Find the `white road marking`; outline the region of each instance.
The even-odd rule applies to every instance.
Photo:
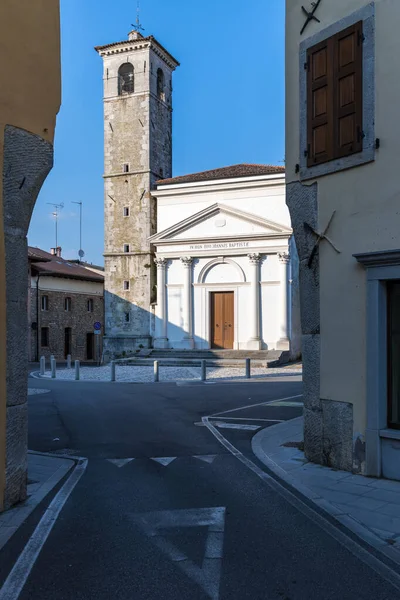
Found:
[[[152,540],[154,544],[166,554],[190,577],[201,586],[211,600],[218,600],[221,574],[221,564],[223,556],[223,543],[225,523],[225,507],[215,507],[212,508],[188,509],[154,512],[136,515],[135,520],[138,524]],[[205,552],[201,567],[199,567],[190,560],[187,555],[160,534],[159,530],[189,528],[191,527],[207,527],[208,531]]]
[[[238,423],[215,421],[214,420],[214,425],[219,428],[230,429],[245,430],[254,431],[260,429],[261,425],[253,425]]]
[[[84,473],[87,465],[87,460],[77,465],[72,473],[60,490],[49,505],[40,521],[3,585],[0,591],[0,600],[17,600],[21,593],[35,563],[53,527],[61,511],[75,487]]]
[[[125,459],[107,459],[107,461],[113,464],[119,468],[120,468],[131,462],[135,460],[135,458],[127,458]]]
[[[244,418],[234,417],[209,417],[212,418],[214,422],[218,419],[222,419],[228,421],[228,420],[235,421],[245,421],[250,422],[248,421],[254,422],[252,421],[261,422],[269,422],[280,423],[285,421],[283,420],[273,419],[253,418],[248,417]]]
[[[150,459],[164,466],[168,466],[171,462],[175,460],[178,457],[162,457],[158,458],[152,458]]]
[[[218,455],[196,455],[192,457],[207,463],[210,464],[214,461],[217,456]]]
[[[371,568],[394,587],[400,591],[400,575],[343,532],[328,521],[324,516],[319,513],[284,486],[277,480],[269,475],[249,459],[226,439],[209,421],[209,417],[203,417],[202,420],[204,424],[222,445],[241,462],[261,479],[272,489],[283,497],[293,506],[309,519],[315,523],[356,557]]]
[[[249,408],[251,408],[259,406],[268,405],[272,403],[292,400],[296,398],[300,398],[304,396],[301,394],[297,395],[283,398],[276,400],[271,400],[259,403],[249,405],[240,407],[241,408],[230,409],[226,411],[219,412],[212,415],[208,415],[211,417],[214,417],[218,415],[224,415],[229,413],[243,410]]]

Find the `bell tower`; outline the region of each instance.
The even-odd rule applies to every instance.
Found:
[[[145,37],[137,30],[128,33],[128,40],[95,47],[103,60],[104,100],[104,154],[105,274],[105,328],[104,347],[109,356],[128,354],[137,348],[151,346],[150,317],[150,306],[156,295],[155,270],[152,249],[148,239],[156,230],[156,201],[150,193],[156,180],[172,176],[172,73],[179,64],[173,56],[152,36]]]

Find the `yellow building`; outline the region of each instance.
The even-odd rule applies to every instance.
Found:
[[[287,199],[300,258],[305,399],[305,449],[307,457],[316,462],[373,476],[400,479],[400,336],[400,186],[399,182],[400,132],[398,109],[400,102],[399,36],[400,4],[397,0],[330,0],[286,0],[286,165]]]
[[[0,4],[0,135],[0,366],[0,511],[26,497],[27,455],[27,306],[27,247],[26,236],[32,212],[38,193],[53,163],[53,142],[56,117],[60,104],[60,57],[59,4],[57,0],[3,0]]]

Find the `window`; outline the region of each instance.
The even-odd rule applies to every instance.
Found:
[[[125,282],[124,280],[123,289],[125,290],[129,290],[130,288],[130,282],[126,280]]]
[[[88,299],[87,302],[87,311],[89,312],[93,312],[94,308],[94,303],[93,299]]]
[[[41,298],[41,310],[44,311],[48,311],[49,307],[48,295],[43,295]]]
[[[125,312],[125,322],[130,322],[130,314],[129,312]]]
[[[124,253],[128,253],[130,252],[130,248],[129,244],[124,244]]]
[[[124,207],[123,211],[124,217],[128,217],[129,215],[129,207]]]
[[[387,297],[388,303],[387,310],[388,332],[387,336],[388,346],[388,428],[400,429],[400,281],[392,281],[387,283]]]
[[[119,68],[118,75],[118,95],[124,95],[129,94],[134,92],[134,66],[130,63],[125,63]]]
[[[305,151],[307,158],[307,166],[310,167],[336,159],[345,157],[363,150],[363,127],[362,118],[363,106],[362,90],[363,66],[362,62],[363,50],[363,22],[361,21],[308,49],[305,67],[307,74],[307,147]]]
[[[164,90],[165,84],[164,73],[162,69],[158,67],[157,74],[157,97],[160,99],[165,101],[165,94]]]
[[[48,347],[49,345],[49,328],[47,327],[42,327],[41,330],[41,347]]]
[[[123,171],[124,173],[128,173],[129,171],[129,164],[125,163],[123,166]]]
[[[72,304],[71,299],[70,297],[66,297],[64,301],[64,308],[67,312],[71,311],[71,306]]]

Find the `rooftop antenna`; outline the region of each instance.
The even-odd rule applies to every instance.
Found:
[[[141,24],[140,21],[140,0],[138,0],[137,3],[137,14],[136,23],[131,25],[136,32],[144,31],[144,29]]]
[[[48,203],[46,204],[52,205],[55,209],[53,213],[52,211],[52,216],[56,217],[55,218],[55,238],[56,244],[55,246],[57,249],[58,245],[58,218],[60,210],[64,208],[64,204],[62,203],[58,204],[52,203]]]
[[[79,201],[72,201],[72,203],[78,204],[80,207],[80,244],[78,254],[79,258],[79,262],[85,255],[85,254],[82,248],[82,205],[83,205],[82,201],[78,202]]]

